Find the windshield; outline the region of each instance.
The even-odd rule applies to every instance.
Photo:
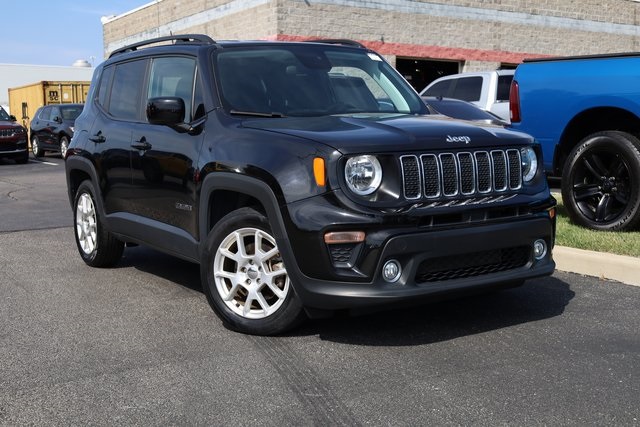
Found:
[[[10,118],[8,113],[1,107],[0,108],[0,121],[10,121]]]
[[[427,114],[426,108],[415,92],[393,68],[374,53],[363,49],[347,49],[335,46],[308,43],[297,45],[238,47],[220,49],[214,57],[219,92],[227,112],[238,114],[257,113],[273,117],[290,116],[317,116],[341,114],[376,113]]]
[[[75,120],[81,113],[83,109],[83,106],[70,106],[68,107],[62,107],[60,108],[63,121],[64,120]]]

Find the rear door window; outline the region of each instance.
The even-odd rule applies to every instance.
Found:
[[[482,83],[483,79],[479,76],[474,77],[466,77],[457,79],[455,87],[451,96],[452,98],[464,100],[470,102],[479,101],[481,96]]]
[[[141,112],[141,95],[144,83],[146,68],[146,60],[138,60],[120,64],[115,67],[114,76],[111,92],[108,111],[113,117],[128,120],[140,120]]]

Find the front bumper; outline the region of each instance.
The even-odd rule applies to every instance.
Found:
[[[380,306],[455,293],[480,290],[484,287],[489,287],[519,283],[524,280],[553,274],[555,267],[551,252],[554,243],[555,219],[544,208],[539,212],[499,222],[472,224],[445,229],[436,229],[428,227],[396,227],[386,224],[371,225],[367,230],[367,240],[363,244],[369,254],[361,264],[350,270],[352,277],[347,274],[328,274],[312,276],[301,271],[296,262],[290,262],[290,257],[285,257],[288,272],[298,295],[306,307],[326,310],[351,309],[374,306]],[[399,279],[391,284],[382,278],[383,264],[390,260],[397,260],[403,268]],[[546,243],[548,250],[542,259],[536,260],[533,254],[533,243],[542,238]],[[388,236],[382,242],[376,242],[380,235]],[[318,256],[317,263],[324,264]],[[297,250],[308,251],[309,247]]]

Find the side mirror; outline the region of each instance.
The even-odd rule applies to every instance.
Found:
[[[178,97],[158,97],[156,98],[150,98],[147,103],[146,112],[147,118],[150,124],[164,125],[172,127],[182,124],[185,114],[185,105],[183,99]]]
[[[54,116],[53,119],[54,122],[58,123],[62,123],[62,119],[58,116]]]
[[[17,121],[16,117],[13,115],[9,115],[9,120],[13,122]]]

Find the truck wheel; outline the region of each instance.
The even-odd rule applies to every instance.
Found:
[[[201,264],[201,277],[204,291],[211,306],[227,327],[240,332],[257,335],[270,335],[282,333],[299,323],[304,317],[302,306],[292,286],[267,218],[256,210],[249,208],[242,208],[230,213],[220,220],[209,235]]]
[[[109,267],[115,265],[122,255],[124,248],[124,243],[118,240],[104,228],[96,208],[93,185],[88,181],[84,181],[80,185],[76,194],[75,199],[74,219],[75,225],[75,238],[80,255],[85,263],[93,267]]]
[[[629,134],[617,131],[607,131],[590,135],[583,140],[572,150],[564,167],[562,178],[562,197],[568,213],[572,221],[585,227],[601,230],[632,230],[640,224],[640,140]]]
[[[40,146],[38,137],[34,135],[31,139],[31,147],[32,153],[35,158],[40,158],[43,154],[43,152]]]
[[[60,150],[62,159],[65,159],[66,153],[68,149],[69,145],[69,138],[66,136],[62,136],[60,139]]]

